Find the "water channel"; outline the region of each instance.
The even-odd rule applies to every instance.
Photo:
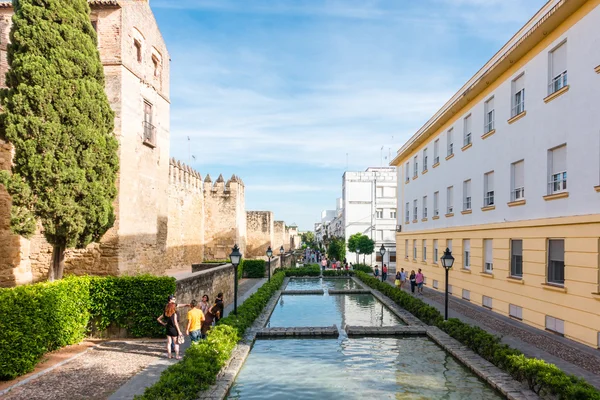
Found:
[[[420,399],[503,399],[500,395],[441,348],[425,337],[347,337],[342,331],[339,338],[325,339],[257,339],[228,396],[229,399]],[[402,321],[391,311],[370,294],[339,294],[328,295],[326,290],[325,295],[282,295],[267,325],[274,327],[327,326],[333,325],[376,326],[405,325]],[[355,281],[341,279],[291,279],[286,290],[343,289],[361,288]]]

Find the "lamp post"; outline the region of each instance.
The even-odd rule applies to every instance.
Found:
[[[268,280],[270,283],[271,271],[271,259],[273,255],[273,253],[271,247],[272,246],[269,246],[266,252],[266,254],[269,260],[268,265]]]
[[[448,287],[449,271],[452,267],[454,262],[454,258],[448,247],[441,258],[441,263],[445,270],[445,276],[446,280],[445,287],[445,320],[449,319],[448,318]]]
[[[384,276],[383,268],[384,264],[384,256],[386,252],[386,249],[382,243],[380,250],[379,248],[379,251],[381,256],[382,270],[381,269],[382,275],[382,282],[384,282],[385,281]]]
[[[283,267],[283,256],[285,252],[285,250],[283,244],[280,248],[280,265],[282,269]]]
[[[238,244],[235,244],[230,255],[230,260],[233,266],[234,272],[234,308],[233,313],[237,315],[237,305],[238,283],[238,273],[237,269],[242,257],[242,255],[239,250]]]

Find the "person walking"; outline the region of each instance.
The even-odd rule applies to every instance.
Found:
[[[376,265],[374,269],[374,276],[377,277],[379,276],[379,269],[377,265]]]
[[[394,283],[396,288],[399,289],[400,289],[401,285],[401,272],[399,271],[397,271],[395,277],[395,279]]]
[[[214,320],[215,326],[222,317],[223,319],[224,306],[223,297],[223,293],[218,293],[215,303],[211,308],[210,311],[214,316]]]
[[[202,323],[205,319],[204,313],[202,311],[198,303],[195,299],[191,301],[190,306],[193,308],[187,313],[188,324],[186,330],[186,335],[190,336],[191,342],[193,343],[199,341],[202,335],[201,330]]]
[[[384,264],[382,268],[382,275],[383,281],[387,281],[388,268],[386,264]]]
[[[322,271],[326,271],[325,270],[327,266],[327,260],[324,258],[322,258],[321,263]]]
[[[424,275],[423,276],[422,271],[419,267],[415,280],[417,287],[417,292],[422,295],[423,293]]]
[[[209,296],[205,294],[205,295],[202,296],[202,299],[200,303],[200,308],[205,317],[208,312],[210,307],[209,299]]]
[[[406,278],[406,271],[405,273],[404,268],[401,268],[400,275],[400,289],[402,289],[404,284],[405,284]]]
[[[172,354],[171,347],[173,345],[175,353],[175,358],[180,360],[179,352],[179,348],[178,337],[181,336],[181,331],[179,327],[178,320],[178,316],[176,310],[176,303],[168,303],[163,314],[157,319],[159,323],[166,327],[167,345],[167,356],[170,360],[172,358]]]
[[[410,276],[409,277],[411,289],[411,293],[415,294],[416,280],[416,275],[414,270],[411,270]]]

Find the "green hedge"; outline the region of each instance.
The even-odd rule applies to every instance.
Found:
[[[371,266],[364,264],[354,264],[352,267],[354,271],[359,271],[372,274],[373,273],[373,269]]]
[[[277,269],[285,271],[285,275],[289,277],[310,276],[321,276],[321,267],[317,264],[309,264],[299,268],[291,268]]]
[[[244,260],[243,267],[243,271],[247,278],[264,278],[266,271],[266,262],[263,260]]]
[[[272,277],[271,281],[265,284],[238,307],[238,315],[230,315],[220,320],[219,325],[209,331],[207,339],[191,346],[187,351],[181,362],[171,366],[162,373],[158,382],[146,389],[143,395],[134,397],[138,400],[170,399],[187,400],[197,399],[200,391],[208,389],[216,380],[216,376],[230,357],[233,349],[246,330],[262,312],[272,296],[281,286],[285,277],[285,273],[279,272]]]
[[[493,364],[507,372],[520,382],[526,382],[531,390],[540,395],[548,395],[565,400],[600,400],[600,392],[584,380],[572,375],[567,375],[557,367],[542,360],[526,357],[519,351],[501,343],[499,337],[490,334],[481,328],[472,326],[457,319],[444,320],[440,312],[435,308],[428,305],[419,299],[408,294],[363,272],[357,272],[357,276],[370,287],[377,289],[427,324],[436,326]]]
[[[41,283],[0,290],[0,379],[4,380],[13,379],[32,370],[45,353],[79,342],[85,337],[92,325],[97,329],[105,329],[111,322],[127,329],[135,336],[162,336],[165,330],[156,323],[156,317],[162,313],[168,295],[175,292],[175,280],[171,278],[144,276],[136,277],[70,277],[51,283]]]
[[[327,270],[323,271],[323,277],[334,276],[350,276],[354,275],[355,272],[351,270],[350,271],[340,270]]]

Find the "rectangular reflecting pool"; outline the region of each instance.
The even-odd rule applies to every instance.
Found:
[[[291,278],[284,290],[314,290],[325,289],[323,290],[332,289],[338,290],[349,289],[359,289],[361,288],[354,280],[341,278],[334,279],[322,278]]]
[[[402,338],[347,338],[343,340],[328,339],[299,339],[257,340],[229,393],[228,399],[427,399],[486,400],[503,399],[500,395],[427,338],[414,337]]]
[[[282,295],[269,320],[267,327],[319,327],[336,325],[340,328],[346,325],[361,326],[383,326],[406,325],[371,294],[342,294],[340,295]]]

